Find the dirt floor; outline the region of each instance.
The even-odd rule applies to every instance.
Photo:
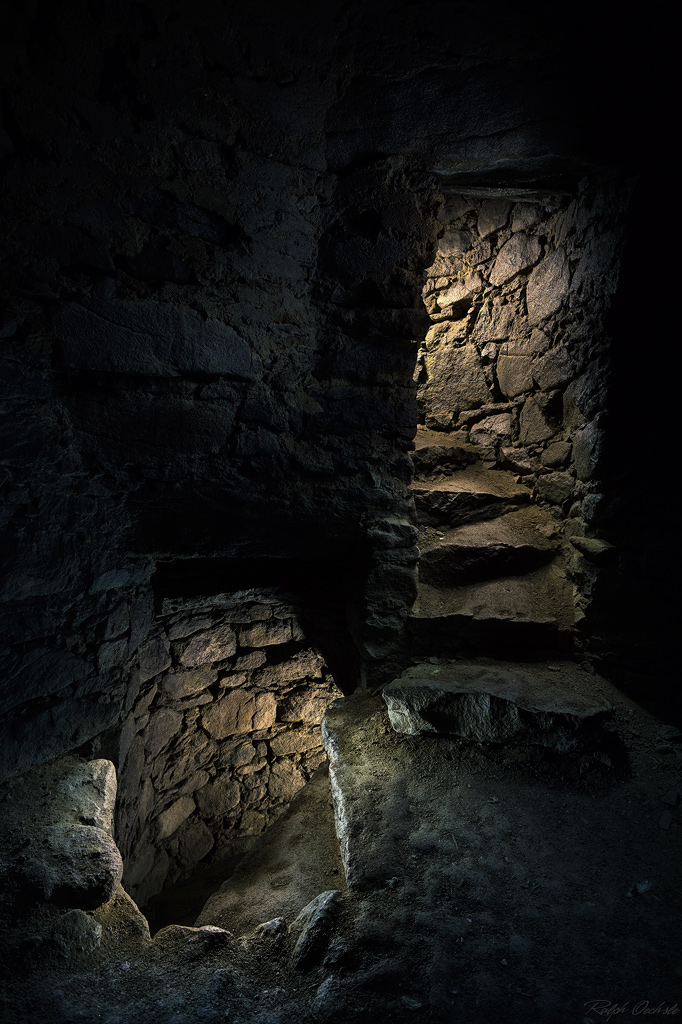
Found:
[[[201,928],[166,927],[151,940],[143,918],[122,891],[104,907],[89,913],[19,905],[7,894],[2,904],[5,929],[4,1019],[13,1022],[61,1022],[239,1024],[412,1022],[442,1024],[582,1024],[585,1020],[677,1017],[682,1007],[682,871],[680,815],[682,752],[679,734],[613,691],[613,723],[623,757],[581,752],[558,754],[543,747],[486,745],[442,736],[409,737],[392,731],[381,695],[355,695],[328,712],[326,730],[342,845],[353,888],[347,890],[332,833],[332,803],[324,774],[298,796],[289,813],[265,836],[201,913]],[[308,913],[298,913],[315,896]]]

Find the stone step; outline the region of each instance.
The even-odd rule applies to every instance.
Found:
[[[477,648],[515,651],[525,648],[536,650],[569,650],[571,643],[571,631],[574,624],[574,609],[572,591],[560,559],[556,558],[553,562],[522,576],[505,576],[489,582],[479,582],[459,587],[437,588],[420,581],[417,601],[410,614],[409,621],[414,650],[431,653]]]
[[[561,752],[605,746],[613,741],[612,733],[603,731],[602,725],[608,719],[611,708],[609,683],[568,661],[536,662],[503,662],[486,658],[471,662],[435,660],[411,666],[382,690],[393,730],[403,734],[439,733],[482,742],[509,743],[527,743],[551,747]]]
[[[416,479],[428,479],[462,468],[479,461],[479,454],[474,446],[455,434],[430,430],[419,425],[414,441],[415,447],[413,458]]]
[[[512,475],[498,470],[488,470],[477,464],[473,464],[446,477],[428,482],[418,482],[412,485],[419,521],[422,525],[435,526],[445,525],[455,527],[470,521],[493,518],[530,502],[530,492],[527,487],[516,483]]]
[[[426,526],[420,531],[419,546],[420,550],[419,575],[422,582],[435,587],[444,587],[529,572],[551,560],[562,545],[556,522],[547,510],[534,506],[528,506],[493,520],[469,523],[457,528],[442,531]]]

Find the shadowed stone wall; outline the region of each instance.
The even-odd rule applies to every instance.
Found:
[[[2,320],[4,410],[2,467],[0,746],[5,774],[91,742],[113,744],[138,696],[129,676],[130,658],[155,658],[158,649],[151,580],[160,559],[254,557],[325,558],[331,591],[350,564],[355,585],[342,613],[353,658],[342,688],[382,681],[398,667],[397,645],[415,588],[416,553],[409,450],[417,413],[411,372],[428,324],[419,292],[441,229],[438,172],[481,174],[600,160],[622,121],[613,118],[613,86],[600,93],[598,62],[583,60],[580,25],[549,5],[497,6],[482,20],[478,4],[421,6],[392,0],[368,4],[287,5],[91,3],[73,0],[63,5],[8,4],[1,38]],[[573,234],[541,244],[567,252],[582,232],[587,199],[579,199]],[[569,438],[587,445],[601,406],[596,405]],[[562,486],[564,466],[543,466],[536,487]],[[611,244],[598,228],[591,266],[611,259]],[[496,350],[500,388],[517,353]],[[524,421],[550,388],[534,381]],[[581,502],[597,492],[596,477],[575,484]],[[597,220],[612,222],[597,204]]]

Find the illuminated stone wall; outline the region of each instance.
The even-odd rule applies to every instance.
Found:
[[[122,734],[116,836],[125,861],[125,886],[142,905],[165,885],[186,877],[201,860],[222,861],[244,850],[278,817],[324,759],[319,726],[325,708],[339,693],[322,656],[305,638],[298,613],[286,595],[269,590],[253,590],[204,598],[164,600],[153,641],[155,661],[136,665],[138,695]]]
[[[432,323],[419,354],[416,375],[421,422],[432,429],[453,433],[478,447],[481,457],[490,467],[510,470],[532,493],[533,500],[552,507],[568,537],[596,537],[603,495],[606,413],[611,381],[610,343],[605,320],[616,288],[623,237],[623,216],[632,183],[616,178],[581,182],[575,194],[514,199],[503,194],[484,198],[450,194],[444,210],[444,230],[435,260],[429,268],[423,294]],[[575,550],[570,563],[579,607],[586,610],[595,581],[595,566]]]

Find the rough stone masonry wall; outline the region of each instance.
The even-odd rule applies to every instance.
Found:
[[[220,862],[245,850],[278,817],[324,759],[319,727],[324,709],[340,694],[321,655],[306,640],[299,623],[299,615],[287,596],[270,590],[255,590],[203,598],[164,600],[154,641],[154,658],[137,667],[140,692],[122,732],[116,838],[125,862],[124,885],[142,906],[165,885],[188,876],[200,861]]]
[[[334,48],[346,17],[323,8],[299,18],[261,3],[241,12],[237,5],[95,5],[75,0],[64,9],[15,5],[3,73],[0,169],[2,176],[2,337],[5,412],[2,475],[0,622],[1,629],[0,770],[9,774],[121,727],[128,692],[128,661],[153,637],[150,580],[158,558],[229,556],[247,546],[251,555],[321,556],[344,569],[356,547],[393,550],[395,536],[380,524],[410,505],[403,435],[414,414],[407,399],[404,345],[398,362],[389,360],[393,311],[376,310],[384,332],[341,360],[335,332],[316,292],[321,238],[340,210],[325,150],[324,117],[337,98]],[[385,185],[377,234],[344,273],[361,281],[394,276],[394,264],[422,251],[412,226],[422,200],[385,160],[377,176],[373,205]],[[359,567],[357,626],[385,593],[385,577],[363,594]],[[347,214],[359,200],[346,192],[342,222],[353,232]],[[408,304],[419,303],[416,286]]]
[[[569,538],[598,535],[609,380],[609,340],[604,322],[617,282],[629,183],[616,180],[593,183],[583,180],[576,196],[549,196],[518,201],[503,195],[481,199],[451,194],[445,208],[445,231],[422,294],[433,323],[421,348],[416,372],[421,423],[435,430],[453,431],[479,447],[482,459],[491,466],[511,470],[531,490],[534,501],[551,506]],[[595,569],[576,549],[570,562],[580,614],[587,611],[595,576]]]

